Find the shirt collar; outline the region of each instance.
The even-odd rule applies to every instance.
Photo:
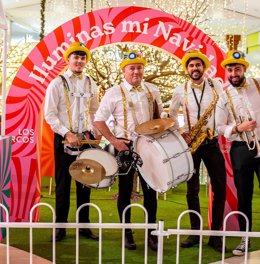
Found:
[[[245,90],[249,88],[249,84],[246,80],[245,82],[242,86],[238,87],[235,88],[239,91],[244,90]]]
[[[242,86],[238,87],[236,87],[231,84],[229,86],[230,88],[228,89],[232,90],[236,90],[238,92],[242,91],[240,90],[245,90],[249,88],[250,86],[249,82],[246,80],[244,84]]]
[[[196,88],[195,89],[197,88],[201,90],[202,90],[205,82],[205,79],[203,79],[203,80],[200,84],[196,84],[191,81],[192,80],[189,80],[189,84],[192,89]]]
[[[67,74],[70,79],[71,77],[74,73],[68,68],[66,72],[66,74]],[[82,72],[83,75],[82,76],[84,76],[84,73]],[[83,77],[83,78],[84,78],[85,77]]]
[[[73,73],[70,69],[69,69],[67,69],[66,73],[70,78]]]
[[[133,85],[129,84],[124,78],[124,82],[123,83],[126,89],[129,91],[131,90]],[[143,83],[142,81],[140,85],[143,87],[144,86]]]

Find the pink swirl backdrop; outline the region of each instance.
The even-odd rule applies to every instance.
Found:
[[[62,57],[63,52],[59,52],[55,57],[53,51],[62,45],[72,43],[71,37],[85,43],[90,50],[109,44],[121,42],[133,42],[147,44],[160,48],[174,55],[177,59],[181,59],[184,54],[190,49],[199,49],[204,53],[212,57],[211,61],[212,67],[215,67],[218,77],[224,78],[224,70],[219,66],[224,57],[223,52],[210,37],[191,24],[173,15],[157,10],[135,6],[129,6],[125,7],[117,7],[98,10],[82,15],[71,20],[62,25],[49,34],[34,48],[25,60],[16,75],[11,87],[7,99],[6,134],[14,137],[11,167],[12,165],[11,185],[11,220],[16,221],[28,221],[29,217],[29,211],[32,205],[40,201],[40,169],[37,165],[37,138],[38,130],[37,121],[45,95],[45,91],[50,81],[54,78],[63,70],[66,65]],[[125,21],[135,21],[140,22],[141,32],[122,31],[122,25]],[[97,32],[104,32],[104,27],[107,23],[111,27],[107,34],[100,34]],[[231,177],[232,173],[227,155],[227,170]],[[43,65],[52,65],[50,58],[53,58],[55,62],[47,71]],[[32,73],[37,74],[38,78],[32,78]],[[86,33],[92,35],[88,40]],[[43,71],[37,71],[34,67],[37,67]],[[161,30],[157,30],[160,22]],[[38,212],[35,216],[36,221],[38,218]],[[82,36],[76,37],[79,32]],[[146,33],[143,31],[146,25]]]

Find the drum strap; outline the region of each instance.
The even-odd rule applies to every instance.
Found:
[[[73,93],[72,90],[72,86],[68,79],[66,75],[60,75],[61,78],[63,83],[66,100],[66,104],[67,108],[69,121],[70,127],[70,131],[73,131],[72,117],[71,112],[71,106],[70,102],[69,95],[73,96],[77,96],[77,93]],[[89,77],[87,75],[88,81],[89,95],[87,101],[87,109],[85,113],[86,121],[86,128],[88,128],[88,120],[90,109],[91,94],[92,90],[91,86],[91,81]],[[80,97],[79,100],[82,100]]]
[[[239,122],[238,121],[237,114],[236,116],[234,105],[232,99],[232,97],[228,89],[228,87],[225,91],[226,94],[228,99],[230,108],[233,115],[234,119],[236,123],[237,126]],[[239,133],[240,138],[243,142],[243,138],[241,133]]]
[[[122,93],[122,98],[124,113],[124,132],[125,138],[128,138],[127,133],[127,125],[128,127],[127,122],[127,106],[126,97],[122,87],[120,85],[121,95]]]
[[[131,97],[128,91],[124,86],[122,83],[120,86],[122,97],[124,112],[124,121],[125,137],[127,137],[127,135],[126,131],[128,126],[127,121],[127,103],[128,105],[128,106],[131,111],[132,116],[135,126],[136,126],[139,124],[136,116],[136,111],[135,111],[133,102]],[[144,86],[146,89],[146,94],[149,106],[150,121],[152,118],[153,120],[154,107],[153,100],[153,96],[151,92],[146,84],[144,84]]]
[[[238,119],[235,112],[234,105],[232,100],[231,95],[228,89],[225,90],[225,91],[228,99],[231,110],[236,123],[237,125],[238,123]]]

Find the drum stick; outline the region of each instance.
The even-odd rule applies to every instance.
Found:
[[[96,144],[100,144],[100,140],[80,140],[80,143],[83,144],[89,144],[91,145],[94,144],[92,145]],[[65,140],[63,140],[62,143],[65,144],[70,144]]]

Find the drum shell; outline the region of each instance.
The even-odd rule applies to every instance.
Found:
[[[134,143],[134,149],[140,156],[143,162],[142,166],[138,168],[139,172],[150,187],[158,192],[163,193],[183,182],[188,181],[192,177],[194,169],[193,161],[191,153],[185,141],[178,131],[167,130],[158,134],[146,136],[138,136]]]

